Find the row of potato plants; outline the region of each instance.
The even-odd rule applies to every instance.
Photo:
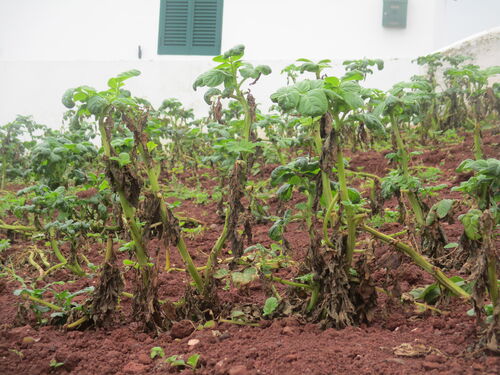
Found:
[[[453,295],[473,304],[477,316],[489,311],[490,322],[483,341],[490,350],[497,350],[500,325],[500,305],[498,299],[498,252],[495,248],[495,232],[499,225],[500,160],[483,158],[482,129],[499,125],[500,87],[487,80],[500,72],[500,67],[481,69],[463,57],[447,57],[436,53],[416,60],[428,68],[426,76],[416,76],[385,91],[363,87],[367,76],[383,68],[382,60],[346,60],[344,76],[331,75],[330,61],[301,59],[283,69],[289,84],[271,95],[274,106],[266,115],[259,108],[250,88],[272,72],[267,65],[254,66],[243,59],[244,46],[237,46],[212,60],[218,65],[197,77],[192,88],[207,87],[204,98],[210,109],[208,118],[198,120],[175,99],[165,100],[159,108],[125,90],[125,81],[141,74],[135,69],[109,79],[103,92],[85,85],[67,90],[62,100],[68,111],[65,117],[67,130],[55,131],[37,124],[28,117],[20,117],[1,128],[2,190],[8,179],[35,184],[13,194],[3,191],[2,210],[19,218],[16,224],[0,223],[0,228],[14,238],[21,235],[48,242],[45,250],[34,246],[23,259],[37,270],[42,280],[58,268],[65,268],[79,278],[90,272],[100,272],[99,282],[86,304],[72,304],[73,293],[66,293],[53,303],[43,298],[52,285],[39,289],[17,275],[14,263],[3,265],[3,275],[15,278],[23,285],[17,292],[40,318],[50,309],[54,319],[70,328],[109,325],[121,298],[132,297],[134,318],[148,330],[167,330],[176,319],[208,320],[225,317],[217,296],[222,280],[229,278],[239,286],[260,277],[270,283],[271,294],[264,307],[264,316],[300,315],[323,326],[340,328],[371,321],[379,292],[371,277],[375,265],[368,249],[362,248],[369,237],[389,245],[434,277],[437,283],[415,295],[428,303],[438,290],[441,296]],[[467,138],[472,132],[475,160],[465,160],[456,170],[473,176],[453,189],[462,192],[471,209],[459,217],[464,229],[460,242],[449,244],[441,223],[452,219],[457,202],[446,198],[428,207],[426,200],[445,186],[427,186],[414,172],[411,149],[437,142],[458,142],[464,130]],[[177,175],[188,170],[200,188],[207,167],[211,167],[217,186],[218,213],[225,224],[202,267],[195,265],[184,236],[190,235],[188,224],[199,225],[196,219],[181,217],[164,198],[168,190],[179,196]],[[158,272],[175,270],[170,263],[170,250],[177,249],[191,281],[181,301],[160,301],[157,289]],[[296,221],[303,223],[309,242],[307,257],[293,281],[275,276],[276,268],[291,263],[286,227]],[[394,168],[386,177],[350,169],[346,150],[375,150],[386,148]],[[383,201],[395,196],[399,205],[397,216],[406,229],[401,233],[384,234],[373,225],[375,217],[384,217]],[[132,293],[125,293],[122,268],[116,264],[116,242],[133,257],[124,263],[136,271]],[[102,265],[94,266],[79,250],[90,240],[102,245],[104,255]],[[270,248],[251,242],[254,223],[269,223]],[[165,251],[164,267],[149,252],[151,239],[160,237]],[[444,271],[461,268],[468,280],[447,277]],[[273,194],[282,202],[273,216],[267,203]],[[267,181],[259,178],[265,166],[278,164]],[[290,289],[284,297],[272,284],[286,284]],[[298,193],[306,199],[293,207],[290,203]],[[223,260],[223,248],[230,249],[231,257]],[[353,188],[363,181],[366,192]],[[413,245],[397,238],[416,239]],[[100,149],[91,141],[98,135]],[[487,293],[491,304],[484,309]],[[232,319],[242,319],[240,310]]]

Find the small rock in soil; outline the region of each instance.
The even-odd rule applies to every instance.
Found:
[[[237,365],[231,367],[228,372],[228,375],[249,375],[253,373],[246,368],[246,366],[242,365]]]
[[[29,336],[27,336],[23,338],[22,341],[23,344],[32,344],[36,342],[37,340],[36,341],[33,337]]]
[[[133,361],[128,363],[123,367],[122,371],[126,373],[133,374],[142,374],[146,373],[147,368],[148,367],[144,365]]]
[[[292,317],[287,317],[283,319],[283,322],[285,326],[292,327],[299,327],[300,325],[300,323],[296,317],[290,316]]]
[[[297,327],[293,327],[287,326],[283,328],[282,333],[282,334],[287,335],[294,335],[298,334],[299,331]]]
[[[150,356],[145,353],[140,353],[137,358],[140,363],[143,364],[148,364],[152,361],[151,360]]]
[[[229,331],[228,333],[227,331],[223,333],[218,337],[220,341],[222,341],[231,337],[231,334],[230,336]]]
[[[438,363],[432,362],[424,361],[422,365],[422,368],[427,371],[438,370],[442,368],[442,365]]]
[[[192,339],[187,342],[187,344],[188,346],[193,347],[200,343],[200,340],[198,339]]]
[[[285,362],[292,362],[298,360],[298,355],[296,354],[289,354],[284,357]]]
[[[186,320],[181,320],[183,321],[175,322],[172,327],[170,334],[173,339],[177,338],[181,339],[186,337],[190,335],[194,330],[194,326],[193,325],[190,321]]]
[[[444,363],[446,359],[442,356],[441,356],[434,354],[430,354],[425,357],[425,359],[426,361],[431,362],[440,363]]]

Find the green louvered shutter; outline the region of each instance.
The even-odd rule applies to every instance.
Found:
[[[163,54],[192,55],[220,55],[221,41],[223,0],[161,0],[159,30],[158,53]]]

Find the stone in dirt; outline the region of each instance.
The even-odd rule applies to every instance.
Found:
[[[128,363],[123,367],[122,371],[128,374],[142,374],[146,373],[148,366],[132,361]]]
[[[231,367],[228,372],[228,375],[252,375],[256,372],[247,369],[246,366],[242,365],[237,365]]]
[[[438,363],[426,361],[424,361],[422,365],[422,368],[427,371],[438,370],[442,368],[442,365]]]
[[[182,320],[174,323],[171,329],[170,336],[175,339],[177,338],[180,339],[184,338],[188,336],[194,331],[194,328],[193,323],[187,320]]]
[[[145,353],[140,353],[137,358],[140,363],[145,365],[150,363],[151,361],[151,360],[150,356]]]
[[[295,335],[299,333],[299,329],[296,327],[291,326],[287,326],[283,328],[282,333],[282,334],[287,335]]]

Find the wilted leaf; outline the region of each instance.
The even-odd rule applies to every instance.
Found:
[[[269,297],[265,302],[263,309],[263,315],[266,316],[270,315],[275,311],[279,304],[279,302],[277,298],[275,297]]]

